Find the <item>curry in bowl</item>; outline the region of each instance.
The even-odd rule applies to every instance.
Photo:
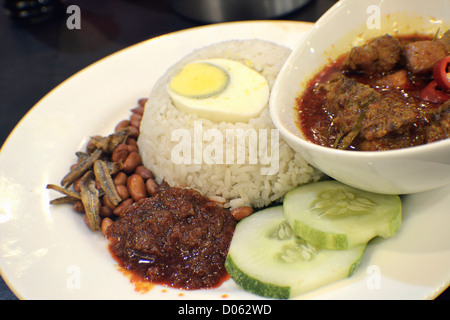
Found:
[[[318,145],[345,150],[374,151],[400,149],[424,144],[448,138],[450,134],[450,82],[449,77],[450,55],[450,30],[439,36],[433,36],[418,34],[393,36],[386,34],[373,39],[360,46],[354,47],[348,52],[326,66],[310,80],[304,92],[296,100],[298,115],[298,126],[306,139]]]

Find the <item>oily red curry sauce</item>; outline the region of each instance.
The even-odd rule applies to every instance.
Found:
[[[381,74],[369,74],[344,70],[342,64],[348,54],[348,52],[326,66],[311,79],[302,95],[295,100],[298,113],[297,123],[302,133],[308,141],[324,146],[331,147],[335,144],[338,133],[333,123],[333,116],[326,107],[326,92],[320,90],[320,86],[325,84],[338,74],[354,80],[359,83],[367,85],[382,95],[394,92],[406,104],[410,107],[420,111],[437,109],[439,105],[418,98],[420,91],[424,89],[432,79],[430,74],[418,75],[412,75],[408,72],[408,80],[403,83],[401,88],[392,87],[384,81],[399,71],[407,73],[406,68],[401,65],[390,72]],[[363,141],[360,137],[356,138],[348,148],[350,150],[360,150],[371,151],[397,149],[427,143],[426,130],[425,126],[429,125],[429,119],[425,119],[413,125],[400,135],[395,136],[391,134],[381,139],[375,139],[371,141]],[[403,46],[411,41],[430,40],[431,37],[423,35],[396,36]]]
[[[117,221],[107,229],[107,235],[110,245],[110,251],[123,269],[130,271],[139,277],[155,284],[160,284],[183,289],[205,289],[219,286],[228,276],[224,264],[235,227],[236,221],[228,210],[192,189],[170,187],[166,185],[162,187],[160,192],[153,197],[144,199],[131,205],[125,213],[121,215]]]

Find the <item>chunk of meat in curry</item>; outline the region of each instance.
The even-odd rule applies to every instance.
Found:
[[[401,54],[402,50],[400,42],[396,39],[389,35],[384,35],[371,40],[367,44],[357,47],[353,47],[343,63],[343,68],[348,70],[357,71],[362,71],[368,73],[378,73],[391,71],[401,59]]]
[[[448,138],[450,134],[450,100],[443,103],[434,103],[420,99],[419,93],[432,79],[432,68],[435,63],[449,54],[450,42],[450,31],[447,31],[441,38],[433,39],[417,35],[407,37],[384,35],[374,39],[361,46],[352,48],[350,52],[327,67],[315,78],[310,83],[303,96],[297,99],[300,117],[299,124],[307,138],[316,143],[330,147],[345,149],[369,151],[398,149],[423,144]]]

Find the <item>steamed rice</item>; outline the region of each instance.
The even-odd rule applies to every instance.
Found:
[[[178,140],[172,141],[172,133],[178,129],[188,130],[193,138],[195,122],[200,121],[204,133],[209,129],[218,129],[225,138],[227,129],[235,129],[240,128],[245,130],[275,129],[269,114],[268,105],[262,112],[258,118],[252,119],[247,123],[214,122],[179,110],[174,106],[166,90],[166,86],[177,71],[188,62],[199,59],[224,58],[236,60],[256,70],[265,76],[271,88],[283,64],[290,53],[290,49],[263,40],[234,40],[215,44],[200,49],[187,56],[171,68],[158,80],[149,97],[141,123],[138,143],[144,165],[153,171],[158,181],[166,180],[170,185],[195,188],[207,196],[222,199],[231,207],[247,205],[257,208],[265,206],[282,198],[288,191],[301,184],[318,180],[321,174],[310,166],[300,155],[296,153],[279,136],[279,156],[277,174],[261,175],[261,169],[269,166],[261,163],[251,164],[246,160],[244,164],[238,164],[236,160],[230,164],[206,164],[204,160],[199,164],[175,164],[172,158],[172,151],[179,144]],[[269,155],[271,139],[269,130],[267,146]],[[202,151],[212,142],[203,141]],[[231,147],[224,143],[224,155]],[[246,143],[247,158],[249,145]]]

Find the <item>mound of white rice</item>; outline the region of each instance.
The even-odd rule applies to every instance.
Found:
[[[290,148],[278,134],[274,135],[275,142],[271,140],[271,132],[277,133],[269,115],[268,105],[258,117],[246,123],[213,122],[179,110],[174,106],[166,90],[166,86],[174,74],[184,65],[192,60],[214,58],[226,58],[239,61],[261,73],[267,80],[271,88],[283,64],[290,53],[290,49],[263,40],[234,40],[215,44],[200,49],[188,55],[170,69],[158,80],[149,97],[141,123],[138,144],[144,165],[153,171],[158,181],[166,180],[171,186],[181,186],[194,188],[207,196],[222,199],[231,207],[246,205],[259,208],[281,199],[288,191],[299,185],[318,180],[322,174],[315,170]],[[205,152],[212,143],[203,136],[196,140],[194,127],[200,125],[203,133],[215,131],[225,137],[228,132],[238,132],[237,128],[259,133],[259,129],[267,129],[266,151],[261,144],[258,152],[265,151],[274,163],[263,162],[262,157],[253,162],[249,161],[249,139],[244,145],[247,157],[243,164],[237,160],[237,144],[223,143],[224,148],[223,155],[233,152],[236,160],[210,163],[204,158],[194,158],[197,151]],[[192,145],[191,152],[186,154],[183,163],[174,160],[174,151],[180,149],[181,137],[172,135],[175,133],[186,132]],[[263,170],[276,171],[275,174],[262,174]],[[278,158],[274,151],[278,143]]]

